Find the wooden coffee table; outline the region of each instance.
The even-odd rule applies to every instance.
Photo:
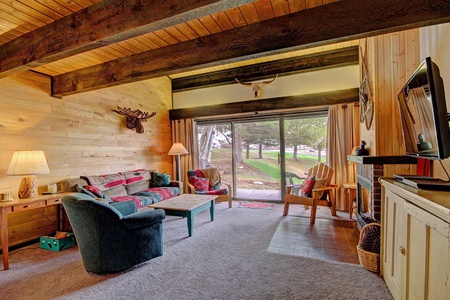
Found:
[[[188,231],[189,237],[193,235],[194,221],[194,216],[199,213],[209,208],[211,221],[214,221],[214,208],[215,200],[218,196],[213,195],[183,194],[173,198],[156,203],[148,206],[151,208],[155,208],[164,209],[167,215],[186,217],[187,219]]]

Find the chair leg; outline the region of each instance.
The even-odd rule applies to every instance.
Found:
[[[315,224],[316,214],[317,206],[318,205],[314,203],[312,207],[311,208],[310,224],[313,225]]]
[[[336,210],[336,206],[335,199],[333,192],[331,191],[329,194],[329,196],[331,204],[331,212],[332,216],[337,216]]]
[[[230,198],[228,202],[229,206],[229,208],[232,208],[232,199]]]
[[[289,202],[285,201],[284,204],[283,216],[286,216],[288,214],[289,208]]]

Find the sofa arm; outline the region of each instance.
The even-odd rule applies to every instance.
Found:
[[[123,202],[114,202],[110,204],[112,206],[119,211],[122,215],[123,216],[125,216],[136,213],[137,209],[136,204],[134,201],[127,201]]]
[[[123,224],[129,229],[137,229],[150,226],[157,223],[161,222],[165,217],[165,211],[162,209],[150,210],[152,211],[138,212],[127,216],[122,219]]]

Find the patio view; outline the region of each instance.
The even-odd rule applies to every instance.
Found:
[[[215,167],[219,168],[223,180],[233,184],[234,194],[234,199],[241,199],[275,201],[282,201],[284,186],[290,184],[301,184],[306,176],[305,172],[319,162],[326,162],[326,125],[327,117],[323,115],[319,117],[299,118],[277,118],[265,120],[237,121],[235,122],[197,125],[199,136],[199,153],[200,167]]]

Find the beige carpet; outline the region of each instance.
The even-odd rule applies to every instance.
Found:
[[[271,253],[266,250],[275,231],[282,218],[282,205],[276,205],[274,210],[228,209],[225,204],[218,204],[215,221],[210,223],[208,211],[196,216],[194,234],[188,239],[186,220],[173,217],[167,217],[164,224],[164,255],[123,273],[109,276],[97,276],[89,274],[84,270],[77,247],[59,252],[38,249],[38,244],[10,253],[10,271],[0,271],[0,299],[39,299],[296,299],[393,299],[381,278],[357,265],[319,260],[309,258]]]

